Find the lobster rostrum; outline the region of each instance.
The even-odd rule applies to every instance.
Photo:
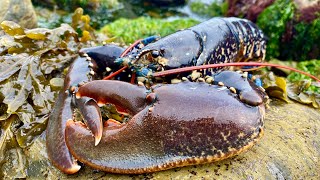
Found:
[[[60,93],[50,117],[47,130],[47,148],[49,157],[54,165],[63,172],[70,174],[77,172],[81,167],[76,163],[76,159],[94,168],[114,173],[126,173],[133,174],[151,172],[189,165],[199,164],[217,161],[234,156],[253,146],[263,134],[264,104],[267,98],[262,88],[256,85],[246,77],[246,73],[240,73],[213,68],[202,71],[202,75],[205,79],[198,78],[198,82],[192,82],[193,77],[185,73],[161,79],[162,83],[156,83],[160,79],[149,77],[154,73],[165,70],[208,64],[254,60],[263,61],[265,56],[265,39],[261,30],[248,20],[233,18],[214,18],[196,26],[176,32],[161,39],[147,38],[126,50],[114,45],[108,45],[80,50],[80,55],[71,66],[65,80],[64,87]],[[121,123],[110,119],[103,122],[99,106],[112,103],[120,114],[125,114],[130,117],[127,122]],[[85,123],[74,121],[74,109],[79,109]],[[109,73],[117,80],[94,80],[104,73]],[[185,82],[175,84],[168,84],[172,78],[179,77]],[[124,81],[140,81],[137,86]],[[112,71],[122,67],[120,74]],[[147,83],[150,85],[146,87],[140,83]],[[126,66],[128,70],[122,73]],[[136,74],[136,78],[130,74]]]

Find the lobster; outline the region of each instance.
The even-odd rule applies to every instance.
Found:
[[[139,41],[127,49],[114,45],[108,45],[80,50],[80,56],[73,62],[66,76],[64,86],[59,95],[49,119],[47,130],[47,149],[49,158],[56,167],[65,173],[70,174],[76,173],[80,168],[76,160],[97,169],[113,173],[137,174],[158,171],[178,167],[213,162],[234,156],[253,146],[263,134],[263,124],[265,104],[268,97],[260,86],[247,79],[246,73],[240,73],[218,68],[210,68],[202,71],[202,76],[207,79],[198,78],[198,82],[191,82],[194,78],[185,73],[179,74],[165,78],[152,78],[151,75],[156,72],[200,65],[253,60],[263,61],[265,57],[266,41],[262,31],[254,24],[248,20],[236,18],[214,18],[192,27],[172,34],[160,39],[153,37]],[[120,123],[111,119],[103,122],[100,107],[106,103],[114,105],[119,113],[128,115],[129,121]],[[74,122],[74,112],[75,108],[81,113],[85,123],[78,121]],[[167,83],[174,78],[181,78],[184,82],[173,84]],[[110,75],[106,79],[114,78],[116,80],[96,80],[106,73]],[[139,81],[138,85],[127,83]],[[119,72],[113,71],[122,67]],[[126,72],[122,71],[127,68]]]

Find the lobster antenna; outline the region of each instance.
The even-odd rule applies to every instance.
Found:
[[[232,66],[261,66],[266,67],[264,66],[274,67],[291,70],[302,74],[307,76],[319,82],[320,82],[320,79],[315,76],[305,72],[292,67],[281,65],[269,63],[250,62],[239,62],[235,63],[229,63],[215,64],[203,65],[199,66],[183,67],[183,68],[167,70],[159,72],[156,72],[151,75],[154,77],[158,77],[185,72],[196,70],[204,69],[221,67]]]

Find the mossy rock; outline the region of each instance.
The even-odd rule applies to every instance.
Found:
[[[37,27],[37,19],[31,0],[0,0],[0,5],[1,3],[0,10],[0,23],[3,21],[7,20],[9,21],[13,21],[17,23],[21,26],[25,28],[33,28]]]
[[[52,166],[47,158],[44,137],[37,140],[30,148],[27,154],[29,162],[29,167],[27,171],[29,179],[42,179],[45,177],[51,179],[97,179],[101,178],[116,179],[202,179],[200,178],[209,179],[256,179],[260,178],[267,179],[320,179],[320,110],[293,102],[286,103],[279,100],[273,100],[266,112],[265,125],[265,134],[257,145],[248,151],[233,158],[214,163],[202,165],[179,168],[150,174],[138,175],[126,175],[110,174],[93,170],[88,167],[82,168],[79,173],[72,175],[65,175]]]
[[[199,15],[209,17],[221,16],[225,16],[227,14],[228,8],[228,2],[226,1],[221,2],[219,1],[214,1],[204,2],[200,0],[194,0],[189,3],[190,9],[193,12]]]

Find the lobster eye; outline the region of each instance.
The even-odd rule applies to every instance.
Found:
[[[160,54],[159,51],[155,50],[154,51],[153,50],[151,54],[153,58],[155,58],[159,57]]]

